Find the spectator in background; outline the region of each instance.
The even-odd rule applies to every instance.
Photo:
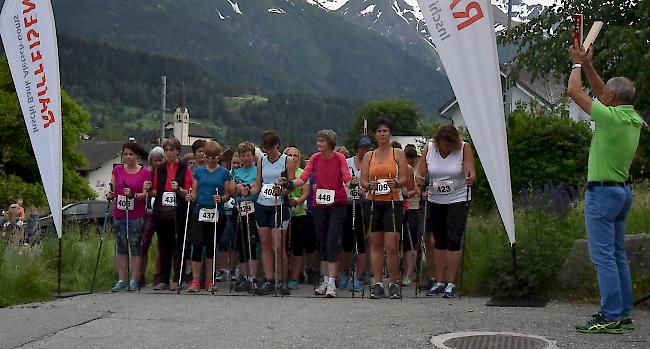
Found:
[[[346,157],[344,158],[348,158],[350,155],[350,153],[348,149],[344,146],[339,146],[336,151],[339,153],[343,154]]]
[[[195,164],[191,166],[193,171],[197,168],[201,168],[206,166],[206,164],[207,160],[204,152],[204,148],[206,143],[206,141],[202,139],[197,139],[192,145],[192,151],[194,156]]]
[[[192,169],[200,167],[200,166],[197,165],[196,159],[193,153],[188,153],[183,156],[183,161]]]
[[[148,262],[148,252],[150,248],[155,230],[153,211],[154,198],[152,195],[148,195],[148,199],[146,201],[146,211],[144,232],[142,242],[142,268],[141,277],[138,281],[140,287],[145,287],[146,285],[145,275]],[[157,167],[164,163],[165,159],[164,151],[162,147],[158,146],[151,150],[148,156],[149,168],[152,173],[156,173]],[[153,279],[153,286],[157,285],[160,281],[160,253],[157,253],[156,258],[155,271]],[[149,186],[153,186],[151,182]]]

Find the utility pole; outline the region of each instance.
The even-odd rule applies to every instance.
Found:
[[[161,79],[161,85],[162,89],[161,94],[161,105],[160,128],[160,138],[159,143],[161,147],[163,143],[165,136],[165,120],[166,106],[167,80],[166,76],[162,76]]]
[[[511,79],[512,63],[511,57],[511,53],[512,43],[507,48],[506,74],[506,79],[505,83],[506,91],[505,102],[506,106],[505,110],[506,122],[506,127],[509,120],[512,107]],[[508,12],[507,27],[507,31],[510,31],[512,23],[512,0],[508,0]]]

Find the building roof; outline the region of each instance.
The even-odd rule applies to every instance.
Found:
[[[117,141],[87,141],[89,142],[84,142],[78,145],[76,149],[86,158],[87,163],[78,168],[79,171],[95,171],[108,161],[119,155],[120,153],[123,142]],[[140,144],[147,154],[155,147],[159,145],[155,144]],[[181,149],[180,157],[187,153],[193,152],[190,146],[182,146]]]

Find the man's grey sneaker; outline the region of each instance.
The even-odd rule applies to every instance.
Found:
[[[268,280],[267,279],[260,287],[255,290],[255,293],[259,295],[267,295],[272,294],[275,292],[275,288],[272,282]]]
[[[111,290],[112,292],[116,292],[128,290],[128,286],[126,282],[120,280],[120,281],[117,282]]]
[[[326,293],[325,297],[328,298],[335,298],[337,297],[336,292],[336,288],[334,285],[328,284],[326,289]]]
[[[593,316],[586,324],[582,325],[576,325],[575,327],[578,332],[591,334],[592,333],[622,334],[624,331],[621,325],[620,321],[616,321],[606,320],[603,315],[603,314],[599,312]]]
[[[451,298],[455,297],[455,285],[452,283],[448,283],[444,291],[443,296],[445,298]]]
[[[281,281],[278,287],[278,293],[283,296],[288,295],[290,295],[290,290],[286,281]]]
[[[154,289],[154,291],[168,290],[170,288],[169,284],[165,283],[159,283],[155,285],[153,289]]]
[[[319,286],[319,287],[314,290],[315,295],[325,295],[327,290],[328,283],[327,283],[323,281]]]
[[[430,289],[428,293],[427,292],[427,296],[437,296],[443,293],[445,289],[445,285],[444,284],[440,282],[436,282]]]
[[[621,325],[621,327],[625,330],[633,330],[635,329],[633,321],[631,317],[629,316],[623,315],[620,321]]]
[[[391,283],[389,286],[389,298],[392,299],[401,299],[401,288],[398,284],[394,283]]]
[[[370,294],[369,298],[372,299],[378,299],[383,298],[385,297],[385,293],[381,283],[376,283],[370,286]]]

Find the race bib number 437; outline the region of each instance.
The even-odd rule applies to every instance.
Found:
[[[201,208],[199,212],[199,221],[202,222],[213,222],[217,221],[218,223],[218,216],[215,209]]]

